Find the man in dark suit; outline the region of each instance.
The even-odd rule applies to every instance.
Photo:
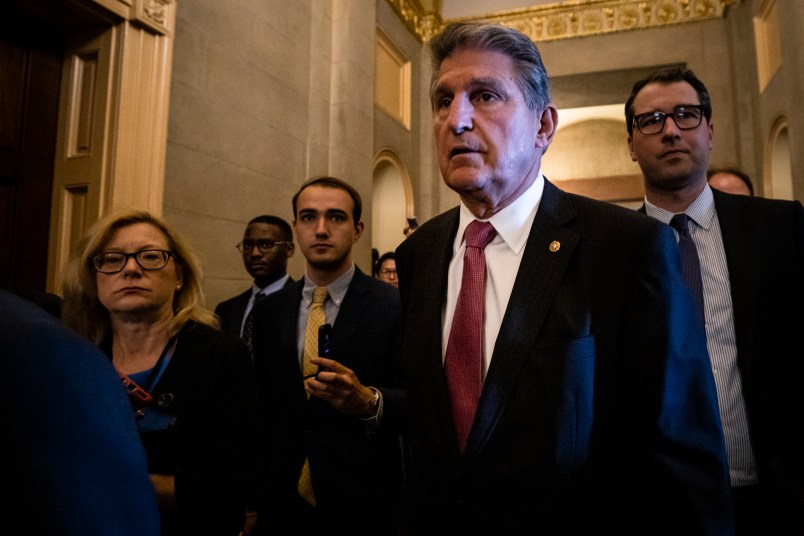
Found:
[[[700,286],[707,343],[718,392],[720,414],[726,442],[738,535],[804,535],[804,454],[796,424],[804,414],[804,402],[800,385],[804,360],[800,331],[804,325],[803,300],[804,248],[804,211],[800,202],[776,200],[724,193],[707,185],[707,170],[714,137],[711,100],[705,85],[687,68],[662,69],[635,83],[625,108],[631,157],[641,166],[645,191],[644,213],[667,224],[679,214],[686,215],[688,231],[699,259],[700,275],[696,275],[696,286]]]
[[[300,534],[336,530],[343,523],[357,523],[378,534],[393,534],[401,492],[402,468],[399,436],[404,410],[404,393],[401,382],[401,309],[397,289],[361,272],[352,261],[351,248],[363,233],[362,204],[358,192],[349,184],[334,177],[318,177],[305,182],[293,199],[295,235],[306,262],[305,278],[268,297],[255,308],[254,357],[268,446],[265,455],[264,499],[259,509],[258,528],[261,534],[274,532]],[[310,360],[319,372],[302,374],[309,312],[315,295],[327,295],[323,303],[325,322],[333,326],[330,359],[320,357],[315,347]],[[313,494],[304,494],[298,488],[300,475],[309,468]]]
[[[5,446],[3,480],[6,493],[0,508],[0,534],[56,534],[68,536],[120,535],[155,536],[159,535],[159,513],[154,488],[149,478],[145,453],[139,440],[132,409],[119,378],[111,364],[97,348],[64,326],[49,312],[6,290],[0,289],[0,401]]]
[[[678,251],[670,228],[633,211],[560,191],[540,173],[540,159],[554,136],[558,113],[550,101],[549,82],[536,46],[522,33],[494,24],[452,23],[428,42],[435,70],[431,88],[437,156],[444,182],[460,195],[460,206],[429,220],[395,250],[405,325],[403,354],[410,432],[407,532],[413,534],[436,531],[507,534],[525,530],[551,535],[630,534],[636,535],[729,534],[731,518],[726,461],[714,387],[702,329],[692,321],[693,306],[681,280]],[[479,315],[467,314],[464,287],[473,286],[479,254],[463,251],[478,248],[485,263],[485,287],[480,279]],[[484,248],[471,242],[470,227],[490,228],[475,221],[492,223],[491,242]],[[467,353],[477,353],[479,364],[455,364]],[[469,337],[478,338],[477,348],[460,344]]]
[[[242,240],[237,246],[243,257],[243,263],[247,271],[254,279],[251,287],[239,295],[219,303],[214,310],[220,319],[222,330],[231,332],[250,340],[250,334],[246,333],[246,320],[253,307],[255,301],[276,291],[293,282],[287,273],[288,259],[293,256],[295,249],[290,225],[284,219],[271,215],[260,215],[249,221]]]

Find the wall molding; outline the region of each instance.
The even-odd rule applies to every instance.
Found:
[[[480,18],[489,22],[496,22],[523,32],[536,42],[543,42],[667,26],[721,18],[725,15],[728,7],[738,5],[740,0],[572,0],[542,6],[490,13]],[[450,22],[476,19],[478,17],[443,20],[437,10],[423,5],[422,0],[386,0],[406,26],[421,42],[425,42],[439,31],[441,27]]]

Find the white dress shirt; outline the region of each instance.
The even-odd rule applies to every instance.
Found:
[[[742,382],[737,363],[737,349],[730,281],[722,237],[711,188],[707,185],[699,196],[685,211],[690,219],[689,230],[700,260],[704,299],[706,340],[717,392],[720,415],[726,443],[731,483],[733,487],[757,484],[756,466],[749,434],[749,426],[742,388]],[[674,214],[652,204],[645,199],[646,211],[649,216],[668,224]]]
[[[487,220],[481,220],[491,222],[498,234],[485,249],[486,270],[484,344],[484,379],[491,361],[495,344],[513,288],[527,241],[541,198],[544,186],[544,179],[540,172],[535,182],[513,202]],[[465,247],[464,230],[476,218],[462,202],[460,208],[460,221],[453,247],[453,257],[449,266],[447,296],[443,313],[442,330],[442,360],[445,355],[455,309],[461,285]]]

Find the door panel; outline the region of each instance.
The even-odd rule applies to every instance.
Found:
[[[52,27],[31,21],[22,16],[6,12],[0,20],[0,279],[38,290],[45,290],[47,269],[51,198],[52,191],[60,80],[64,38],[62,32]]]

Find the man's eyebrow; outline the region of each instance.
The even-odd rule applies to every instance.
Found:
[[[326,209],[323,213],[328,216],[337,215],[347,215],[347,211],[342,209],[337,209],[333,208],[331,209]],[[314,214],[319,214],[318,209],[308,208],[298,210],[299,214],[303,214],[307,215]]]
[[[496,77],[478,77],[470,80],[463,85],[463,90],[469,93],[488,88],[493,90],[502,94],[507,93],[505,89],[503,81]],[[453,94],[455,91],[443,84],[439,83],[436,84],[432,93],[435,96],[440,96]]]
[[[479,87],[485,87],[489,86],[497,89],[503,85],[503,81],[495,76],[480,76],[471,79],[464,84],[464,87],[468,88],[470,91]],[[434,85],[433,93],[451,93],[454,91],[448,87],[450,85],[439,82]]]
[[[702,106],[701,104],[685,103],[680,103],[682,104],[677,104],[673,106],[671,111],[674,111],[679,108],[684,108],[697,107]],[[657,108],[648,112],[635,114],[636,116],[640,115],[660,113],[666,113]]]
[[[496,77],[479,77],[471,80],[466,85],[471,89],[475,89],[485,87],[490,87],[499,91],[502,91],[504,86],[503,81]]]

